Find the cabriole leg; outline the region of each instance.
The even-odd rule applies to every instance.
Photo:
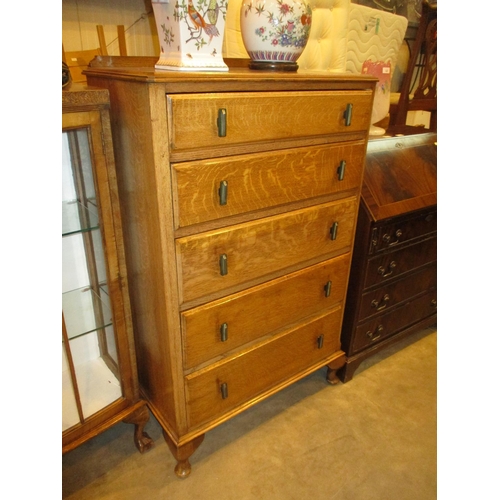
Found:
[[[202,434],[191,441],[181,446],[177,446],[166,432],[163,431],[164,438],[168,445],[171,452],[178,462],[174,470],[177,476],[184,479],[191,473],[191,465],[189,461],[190,456],[192,455],[201,444],[205,436]]]
[[[333,361],[327,365],[327,373],[326,378],[328,383],[335,385],[341,381],[337,375],[337,371],[341,369],[345,365],[346,361],[346,357],[343,355]]]
[[[124,423],[134,424],[135,428],[134,433],[134,443],[141,454],[145,452],[154,446],[154,442],[144,430],[145,426],[149,420],[150,416],[149,411],[146,405],[143,405],[136,410],[123,420]]]

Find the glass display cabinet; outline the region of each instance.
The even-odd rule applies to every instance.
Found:
[[[154,444],[143,428],[149,419],[149,411],[139,392],[122,231],[109,116],[109,96],[106,90],[74,85],[69,89],[62,91],[62,451],[67,452],[118,422],[135,424],[134,441],[141,454]]]

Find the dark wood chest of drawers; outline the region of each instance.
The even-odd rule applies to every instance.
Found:
[[[339,372],[340,379],[345,382],[350,380],[362,361],[379,350],[409,334],[435,323],[437,317],[437,134],[376,139],[368,143],[365,173],[342,331],[342,348],[347,354],[347,363]]]

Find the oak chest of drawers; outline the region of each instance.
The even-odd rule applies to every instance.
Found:
[[[420,135],[370,140],[368,146],[365,173],[342,333],[342,349],[347,353],[347,362],[339,372],[339,377],[345,382],[351,379],[361,362],[379,350],[409,334],[434,324],[437,317],[437,134]]]
[[[375,80],[360,76],[316,74],[272,74],[240,68],[217,74],[154,72],[153,67],[113,67],[113,58],[103,59],[86,73],[90,84],[109,88],[120,192],[125,222],[125,235],[141,388],[177,461],[176,472],[182,478],[190,473],[189,459],[208,430],[311,372],[327,365],[329,382],[336,382],[336,371],[346,362],[340,346],[340,333],[356,221]]]

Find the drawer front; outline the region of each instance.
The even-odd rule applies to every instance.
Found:
[[[185,349],[185,368],[189,369],[239,347],[249,342],[278,331],[337,304],[344,299],[349,267],[349,253],[341,256],[244,291],[187,311],[181,314]]]
[[[435,261],[437,257],[437,241],[435,237],[422,242],[387,253],[371,259],[369,261],[365,278],[365,288],[391,280],[398,276],[424,265]]]
[[[351,144],[325,146],[310,148],[297,148],[278,152],[250,154],[210,160],[173,164],[176,228],[228,216],[353,189],[360,186],[363,169],[365,145],[359,141]]]
[[[186,376],[187,400],[190,429],[214,418],[217,418],[284,382],[291,377],[298,377],[303,372],[324,360],[340,350],[339,332],[341,319],[341,308],[339,307],[307,323],[291,329],[242,355],[237,355],[228,360]]]
[[[432,233],[437,231],[437,211],[433,210],[409,219],[405,218],[398,221],[393,221],[374,228],[372,238],[372,244],[370,252],[380,251],[400,245],[409,241]]]
[[[267,141],[273,141],[352,132],[367,131],[370,122],[372,95],[370,90],[364,91],[312,91],[192,94],[167,95],[169,117],[170,143],[173,151],[199,149],[214,146],[218,147]],[[346,119],[345,114],[349,106],[352,106],[350,123]]]
[[[417,272],[409,275],[397,281],[385,285],[375,290],[362,295],[360,309],[358,317],[361,320],[382,312],[425,291],[437,287],[437,265],[435,263]]]
[[[353,231],[358,204],[356,196],[344,200],[328,203],[250,222],[177,239],[176,246],[181,287],[181,295],[183,302],[189,301],[257,279],[312,259],[333,257],[335,254],[349,252],[352,243]]]
[[[396,309],[381,316],[379,316],[357,327],[353,347],[353,353],[365,348],[395,334],[425,318],[429,317],[437,312],[437,290],[433,290]]]

